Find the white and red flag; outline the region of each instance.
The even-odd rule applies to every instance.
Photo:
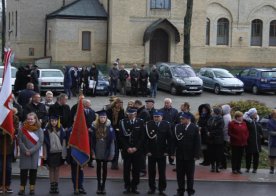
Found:
[[[1,129],[8,134],[13,138],[14,134],[13,115],[12,107],[11,103],[12,96],[11,67],[11,62],[10,62],[12,54],[12,50],[10,49],[5,49],[4,67],[2,85],[0,93],[0,125]]]

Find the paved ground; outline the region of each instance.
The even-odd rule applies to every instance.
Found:
[[[275,196],[276,188],[275,184],[269,183],[261,183],[227,182],[202,182],[196,181],[195,184],[196,196],[234,196],[232,195],[240,196]],[[123,182],[119,180],[108,180],[106,186],[107,195],[118,196],[122,196],[123,186]],[[37,182],[36,191],[36,195],[40,196],[51,195],[48,194],[49,188],[49,183],[48,179],[39,179]],[[73,195],[72,184],[69,179],[62,179],[59,184],[60,184],[60,195]],[[95,179],[85,179],[84,186],[89,195],[95,195],[97,183]],[[176,193],[177,185],[175,181],[169,181],[168,183],[166,192],[168,196],[172,196]],[[142,180],[138,188],[140,192],[140,195],[147,195],[148,188],[147,181]],[[13,195],[17,195],[19,188],[19,180],[15,179],[13,182],[12,187],[14,191]]]
[[[249,93],[245,93],[241,95],[234,95],[228,94],[216,95],[213,93],[204,91],[201,96],[189,95],[184,95],[173,96],[166,92],[158,91],[158,94],[155,100],[156,104],[155,104],[157,109],[163,107],[164,98],[168,97],[173,100],[173,106],[178,109],[180,109],[180,105],[184,102],[189,102],[191,106],[191,111],[196,112],[199,105],[203,103],[208,103],[212,105],[227,103],[231,101],[248,100],[254,100],[259,101],[265,103],[268,107],[275,108],[276,106],[276,95],[272,94],[253,95]],[[92,102],[92,106],[95,111],[102,109],[103,105],[108,104],[109,97],[101,96],[95,97],[88,97]],[[139,99],[143,101],[148,98],[142,97],[123,96],[117,95],[124,101],[124,105],[126,108],[127,101]],[[76,103],[77,98],[73,98],[69,101],[69,105]]]

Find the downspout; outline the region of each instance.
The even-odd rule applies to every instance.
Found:
[[[107,13],[108,11],[107,15],[108,13],[107,22],[107,33],[106,37],[107,35],[106,46],[106,64],[108,64],[108,57],[109,51],[108,53],[109,49],[109,27],[110,13],[110,0],[107,0]]]
[[[44,57],[48,56],[47,55],[47,38],[48,36],[47,34],[48,30],[47,32],[48,26],[48,22],[47,24],[48,19],[46,14],[45,21],[45,30],[44,45]]]

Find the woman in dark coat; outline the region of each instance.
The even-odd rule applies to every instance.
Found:
[[[107,162],[113,160],[113,159],[115,152],[115,144],[114,146],[115,136],[114,129],[112,128],[110,120],[107,119],[107,116],[105,111],[102,111],[98,112],[98,117],[92,124],[92,145],[94,158],[96,159],[97,165],[97,173],[98,189],[96,193],[99,194],[106,194],[105,189],[105,185],[107,174]]]
[[[268,147],[269,151],[270,167],[270,174],[274,174],[274,167],[276,156],[276,109],[274,109],[271,114],[271,118],[268,123],[267,126],[269,136],[269,140]]]
[[[90,71],[89,75],[89,79],[92,80],[96,81],[96,85],[95,86],[93,90],[92,88],[92,96],[95,96],[96,94],[96,88],[98,83],[98,79],[99,71],[97,68],[95,63],[93,63],[91,68]]]
[[[261,125],[258,123],[259,119],[256,108],[252,108],[247,112],[245,113],[243,117],[246,122],[248,128],[249,134],[248,140],[247,143],[248,144],[246,148],[246,171],[247,173],[251,170],[250,169],[253,157],[253,173],[256,173],[258,168],[259,162],[259,154],[261,151],[261,139],[263,134]]]
[[[65,67],[64,76],[64,90],[68,97],[68,99],[71,99],[72,94],[71,89],[72,84],[72,80],[70,72],[70,67],[68,66]]]
[[[208,148],[210,156],[211,162],[211,172],[215,172],[219,173],[219,167],[222,160],[223,153],[224,147],[223,149],[224,143],[224,130],[223,132],[224,126],[224,121],[222,117],[222,112],[221,108],[217,107],[213,109],[213,113],[212,117],[208,120],[207,126],[208,130],[207,134],[208,136]]]
[[[80,86],[82,86],[84,95],[87,95],[89,87],[89,71],[87,67],[85,66],[83,66],[82,69],[80,76],[81,77]]]
[[[207,150],[207,123],[209,119],[211,116],[211,108],[209,104],[203,104],[199,106],[198,111],[199,115],[199,119],[197,124],[199,128],[201,135],[201,145],[203,157],[203,162],[199,164],[205,166],[211,165],[210,164],[210,157]]]

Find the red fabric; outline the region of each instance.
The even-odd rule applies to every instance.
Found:
[[[25,128],[22,128],[22,132],[31,143],[35,145],[37,144],[37,140],[36,142],[35,139],[33,139],[31,135],[29,133]]]
[[[228,133],[230,137],[230,144],[234,146],[245,146],[247,145],[247,141],[249,134],[249,132],[245,121],[244,121],[241,123],[236,122],[235,120],[234,120],[230,122],[228,128]]]
[[[85,115],[84,112],[84,108],[82,103],[83,99],[81,98],[79,101],[78,107],[75,120],[73,126],[72,132],[69,141],[69,145],[76,148],[80,151],[90,156],[90,149],[89,140],[88,129],[86,125]]]

